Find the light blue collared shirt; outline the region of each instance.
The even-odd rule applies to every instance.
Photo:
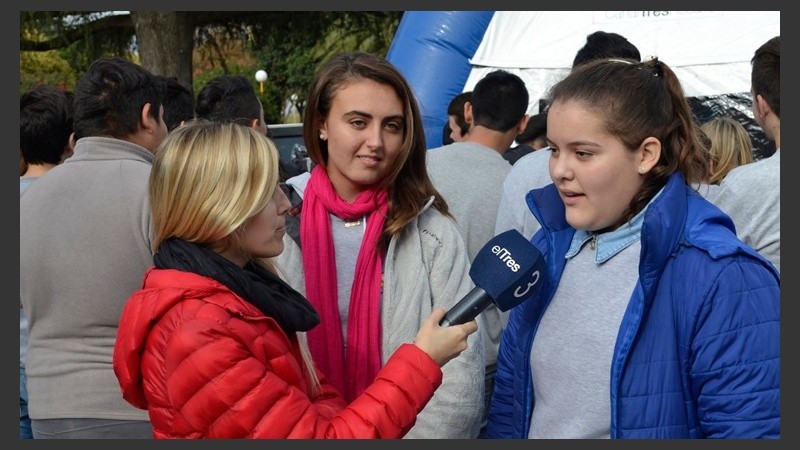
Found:
[[[660,190],[657,195],[635,216],[628,222],[612,231],[596,235],[596,246],[595,261],[598,264],[602,264],[624,249],[640,239],[643,222],[645,213],[651,203],[660,196],[661,192]],[[586,243],[590,241],[595,235],[593,232],[582,230],[576,230],[572,240],[571,246],[565,256],[566,260],[574,257]]]

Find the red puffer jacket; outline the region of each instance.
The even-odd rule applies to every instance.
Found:
[[[383,367],[373,384],[348,406],[322,374],[317,371],[321,384],[319,394],[312,399],[296,336],[288,337],[275,321],[215,280],[188,272],[153,268],[145,275],[143,287],[128,299],[121,316],[113,359],[113,366],[125,399],[134,406],[148,410],[156,438],[398,438],[403,436],[415,422],[418,413],[430,399],[442,380],[441,368],[424,352],[413,344],[402,345]]]

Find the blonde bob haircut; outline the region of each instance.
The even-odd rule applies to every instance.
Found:
[[[155,234],[153,249],[154,254],[166,240],[173,237],[197,244],[205,245],[218,253],[233,245],[240,245],[234,232],[265,207],[272,197],[279,180],[279,151],[273,142],[252,128],[232,123],[213,122],[203,119],[197,119],[171,131],[156,151],[156,155],[150,178],[149,191]],[[316,397],[319,387],[319,382],[304,334],[298,332],[300,350],[311,385],[311,396]],[[277,266],[268,258],[253,261],[280,276]]]
[[[279,153],[274,143],[251,128],[231,123],[220,123],[199,119],[173,130],[155,151],[156,155],[150,178],[149,191],[155,235],[153,250],[154,254],[166,240],[175,237],[192,243],[207,245],[213,250],[219,252],[236,243],[233,233],[249,219],[263,209],[272,197],[278,181]]]

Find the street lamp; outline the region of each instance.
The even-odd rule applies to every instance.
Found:
[[[259,82],[260,88],[260,93],[263,97],[264,91],[264,82],[267,81],[268,75],[266,71],[262,70],[258,70],[255,74],[255,79]]]

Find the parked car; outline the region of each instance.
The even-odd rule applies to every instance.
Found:
[[[311,166],[310,161],[307,156],[306,149],[303,138],[302,123],[293,123],[289,124],[268,124],[268,134],[278,147],[281,159],[284,164],[284,168],[289,172],[288,176],[293,176],[310,170]]]
[[[304,146],[302,123],[293,123],[289,124],[268,124],[268,136],[275,142],[279,149],[281,158],[284,162],[291,162],[293,149],[296,143]]]

